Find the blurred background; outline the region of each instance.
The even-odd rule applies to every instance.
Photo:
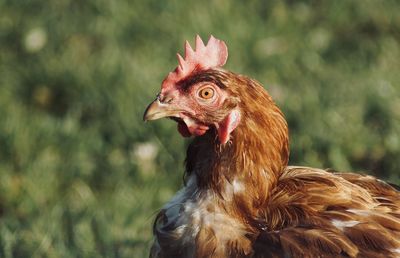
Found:
[[[151,240],[152,222],[157,211],[181,186],[185,148],[188,143],[177,134],[175,122],[164,120],[144,124],[141,119],[144,109],[159,90],[162,79],[177,66],[176,52],[182,53],[185,38],[193,43],[195,34],[199,34],[206,40],[210,34],[226,41],[230,52],[226,68],[256,79],[262,83],[285,113],[291,130],[291,164],[358,171],[375,175],[395,183],[400,183],[400,2],[367,0],[353,1],[237,1],[222,0],[208,1],[150,0],[146,1],[66,0],[0,0],[0,257],[146,257]]]

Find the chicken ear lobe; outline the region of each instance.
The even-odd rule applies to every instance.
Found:
[[[229,141],[230,135],[233,130],[237,127],[240,121],[240,114],[239,110],[235,109],[230,112],[226,118],[216,125],[217,129],[219,142],[224,145],[225,144]]]

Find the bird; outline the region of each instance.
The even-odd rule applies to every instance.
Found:
[[[178,66],[165,77],[155,100],[149,104],[142,118],[146,121],[167,118],[176,121],[178,132],[184,137],[193,137],[187,149],[184,170],[183,186],[170,201],[163,206],[156,216],[153,227],[154,241],[150,250],[150,258],[222,257],[368,257],[400,257],[400,192],[395,186],[369,175],[349,172],[341,172],[315,168],[289,165],[289,138],[288,125],[282,112],[262,85],[257,80],[223,69],[228,57],[228,48],[224,41],[211,36],[206,45],[197,34],[194,49],[186,40],[184,57],[177,53]]]

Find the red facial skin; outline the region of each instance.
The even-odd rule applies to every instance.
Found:
[[[179,88],[179,86],[173,87],[166,87],[161,90],[161,98],[173,105],[178,111],[177,116],[183,120],[178,122],[178,130],[181,135],[185,137],[196,136],[200,136],[206,133],[210,126],[214,126],[219,127],[218,124],[206,124],[206,114],[214,111],[221,107],[227,97],[227,93],[214,84],[209,82],[201,82],[190,86],[187,90]],[[201,96],[201,91],[207,88],[213,93],[213,96],[209,98],[205,98]]]

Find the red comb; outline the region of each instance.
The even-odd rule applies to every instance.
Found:
[[[197,34],[195,45],[195,50],[193,50],[187,40],[185,43],[185,59],[179,54],[177,54],[179,64],[174,71],[170,73],[165,79],[162,86],[163,88],[168,86],[171,83],[175,83],[191,74],[195,70],[205,70],[214,67],[219,67],[223,66],[226,62],[228,56],[228,52],[226,44],[221,40],[217,39],[212,36],[211,35],[207,43],[205,46],[201,38]]]

